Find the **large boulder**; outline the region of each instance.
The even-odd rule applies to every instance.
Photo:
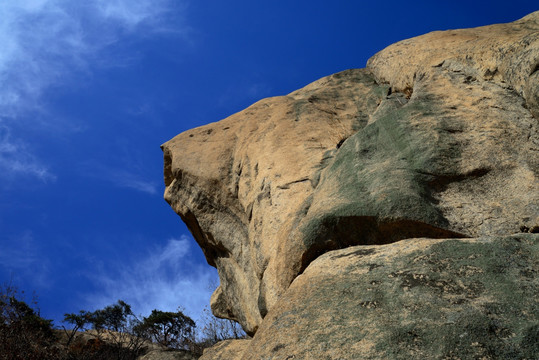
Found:
[[[218,267],[221,284],[212,297],[212,310],[217,315],[239,321],[250,334],[254,333],[270,305],[299,271],[297,258],[283,270],[294,275],[283,275],[267,271],[283,252],[282,246],[298,245],[285,243],[305,208],[304,203],[316,187],[316,175],[327,152],[334,149],[368,122],[368,114],[373,113],[386,96],[388,87],[376,85],[373,77],[368,70],[350,70],[320,80],[292,94],[262,100],[245,110],[219,122],[188,131],[179,135],[163,145],[165,161],[165,198],[182,218],[204,251],[209,264]]]
[[[412,239],[381,246],[357,246],[326,253],[312,262],[303,274],[297,277],[269,313],[250,344],[238,359],[247,360],[276,359],[538,359],[539,353],[539,235],[523,234],[515,236],[444,240]]]
[[[350,70],[326,77],[288,95],[265,99],[224,120],[182,133],[163,145],[165,164],[165,198],[185,222],[204,252],[209,264],[218,268],[221,284],[211,298],[213,314],[239,321],[251,336],[298,275],[305,271],[313,260],[326,252],[357,245],[380,245],[411,238],[460,238],[511,234],[522,225],[535,225],[539,211],[539,11],[516,22],[472,29],[435,32],[392,45],[371,58],[366,69]]]

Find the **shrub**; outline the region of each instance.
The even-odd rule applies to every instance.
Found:
[[[50,359],[58,359],[62,357],[61,350],[56,344],[57,339],[52,327],[52,321],[44,319],[39,315],[39,310],[33,308],[21,299],[23,294],[10,284],[0,287],[0,360],[6,360],[23,359],[27,360]],[[34,297],[33,302],[35,306],[36,302]]]
[[[70,354],[78,358],[84,356],[85,359],[107,359],[128,360],[135,359],[144,353],[145,349],[145,339],[139,336],[135,331],[140,322],[133,313],[130,305],[120,299],[116,304],[109,305],[102,309],[91,312],[82,310],[77,314],[65,314],[64,321],[73,325],[73,329],[66,332],[68,336],[67,344]],[[85,330],[88,325],[94,330],[90,333],[95,337],[89,341],[80,343],[74,343],[74,339],[78,330]]]
[[[164,346],[180,349],[188,349],[190,343],[194,342],[194,330],[196,326],[195,322],[189,317],[185,315],[180,311],[174,312],[166,312],[154,309],[150,315],[142,320],[142,321],[135,329],[135,333],[147,338]]]

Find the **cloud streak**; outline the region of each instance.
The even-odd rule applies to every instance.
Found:
[[[107,182],[121,188],[134,190],[151,195],[155,195],[161,192],[160,186],[161,182],[149,180],[147,172],[135,163],[130,160],[128,155],[124,155],[125,163],[122,168],[116,168],[111,166],[105,165],[101,162],[93,160],[87,161],[78,166],[79,172],[88,178],[92,178]]]
[[[91,278],[100,289],[100,294],[88,297],[88,307],[95,309],[109,305],[121,299],[132,305],[135,312],[146,317],[154,309],[166,311],[175,311],[180,307],[196,321],[200,320],[204,307],[208,305],[211,292],[210,285],[218,282],[217,272],[213,268],[196,264],[190,261],[192,239],[183,236],[178,239],[169,239],[164,246],[154,248],[148,256],[137,261],[130,261],[130,265],[119,266],[116,270],[102,270],[96,275]]]
[[[153,182],[135,178],[135,175],[130,174],[126,174],[113,179],[113,182],[117,185],[121,187],[129,188],[134,190],[149,194],[150,195],[154,195],[158,194],[158,186]]]
[[[112,0],[97,0],[95,4],[99,14],[103,18],[117,22],[130,31],[135,27],[141,24],[149,25],[155,31],[162,31],[166,28],[162,20],[170,8],[171,4],[169,1],[150,1]]]
[[[1,248],[0,255],[0,268],[2,268],[8,273],[16,278],[31,278],[33,285],[43,288],[50,286],[49,271],[50,261],[43,256],[43,250],[40,245],[40,243],[35,240],[34,235],[31,231],[27,230],[14,236],[8,237],[2,240],[5,242]]]
[[[56,180],[56,176],[52,174],[46,166],[43,166],[23,144],[12,141],[8,127],[0,125],[0,169],[4,170],[2,176],[11,178],[15,176],[21,175],[34,177],[46,182],[52,181]]]
[[[167,15],[183,1],[163,0],[91,0],[81,1],[59,0],[18,0],[0,2],[0,43],[2,47],[0,54],[0,125],[9,135],[0,136],[0,171],[15,176],[24,173],[42,180],[50,180],[55,177],[36,155],[20,129],[36,128],[45,135],[58,129],[55,118],[49,113],[43,97],[51,88],[73,85],[76,77],[81,74],[89,75],[94,67],[115,64],[113,59],[103,59],[107,48],[131,36],[147,35],[165,31],[180,31],[177,26],[173,27]]]

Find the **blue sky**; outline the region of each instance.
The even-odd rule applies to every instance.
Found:
[[[59,325],[64,313],[96,309],[122,299],[134,306],[134,312],[146,315],[153,309],[174,310],[179,306],[197,320],[218,280],[215,270],[207,265],[199,248],[179,218],[163,200],[162,155],[159,145],[182,131],[227,117],[264,97],[284,95],[319,78],[345,69],[364,67],[368,58],[391,43],[434,30],[469,27],[516,20],[537,9],[535,1],[444,2],[362,1],[322,1],[113,0],[0,0],[0,229],[0,282],[11,281],[21,289],[38,294],[42,315]]]

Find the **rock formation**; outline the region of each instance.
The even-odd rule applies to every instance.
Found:
[[[221,121],[184,132],[163,145],[165,168],[165,198],[182,219],[202,248],[210,265],[217,267],[221,284],[210,300],[214,314],[238,321],[253,338],[251,345],[232,345],[245,350],[245,358],[315,358],[316,351],[328,358],[376,358],[383,347],[390,358],[428,357],[436,351],[442,356],[489,356],[495,339],[501,341],[496,351],[510,356],[538,351],[525,340],[538,334],[537,234],[508,237],[524,226],[531,227],[539,223],[539,11],[513,23],[431,33],[389,46],[368,60],[366,69],[348,70],[321,79],[285,96],[265,99]],[[448,331],[444,339],[431,334],[432,329],[446,326]],[[511,306],[517,295],[503,295],[509,290],[527,300]],[[229,345],[223,344],[210,358],[219,358]],[[311,331],[315,323],[331,324],[324,329]],[[465,346],[460,353],[451,353],[450,346]],[[491,335],[461,335],[493,330]],[[304,347],[297,345],[301,335]],[[376,333],[384,325],[384,334]]]
[[[410,239],[384,246],[356,246],[327,253],[314,260],[303,274],[297,277],[265,319],[242,359],[248,360],[274,359],[536,359],[539,354],[539,288],[537,278],[539,258],[539,236],[523,235],[516,236],[457,240]]]

